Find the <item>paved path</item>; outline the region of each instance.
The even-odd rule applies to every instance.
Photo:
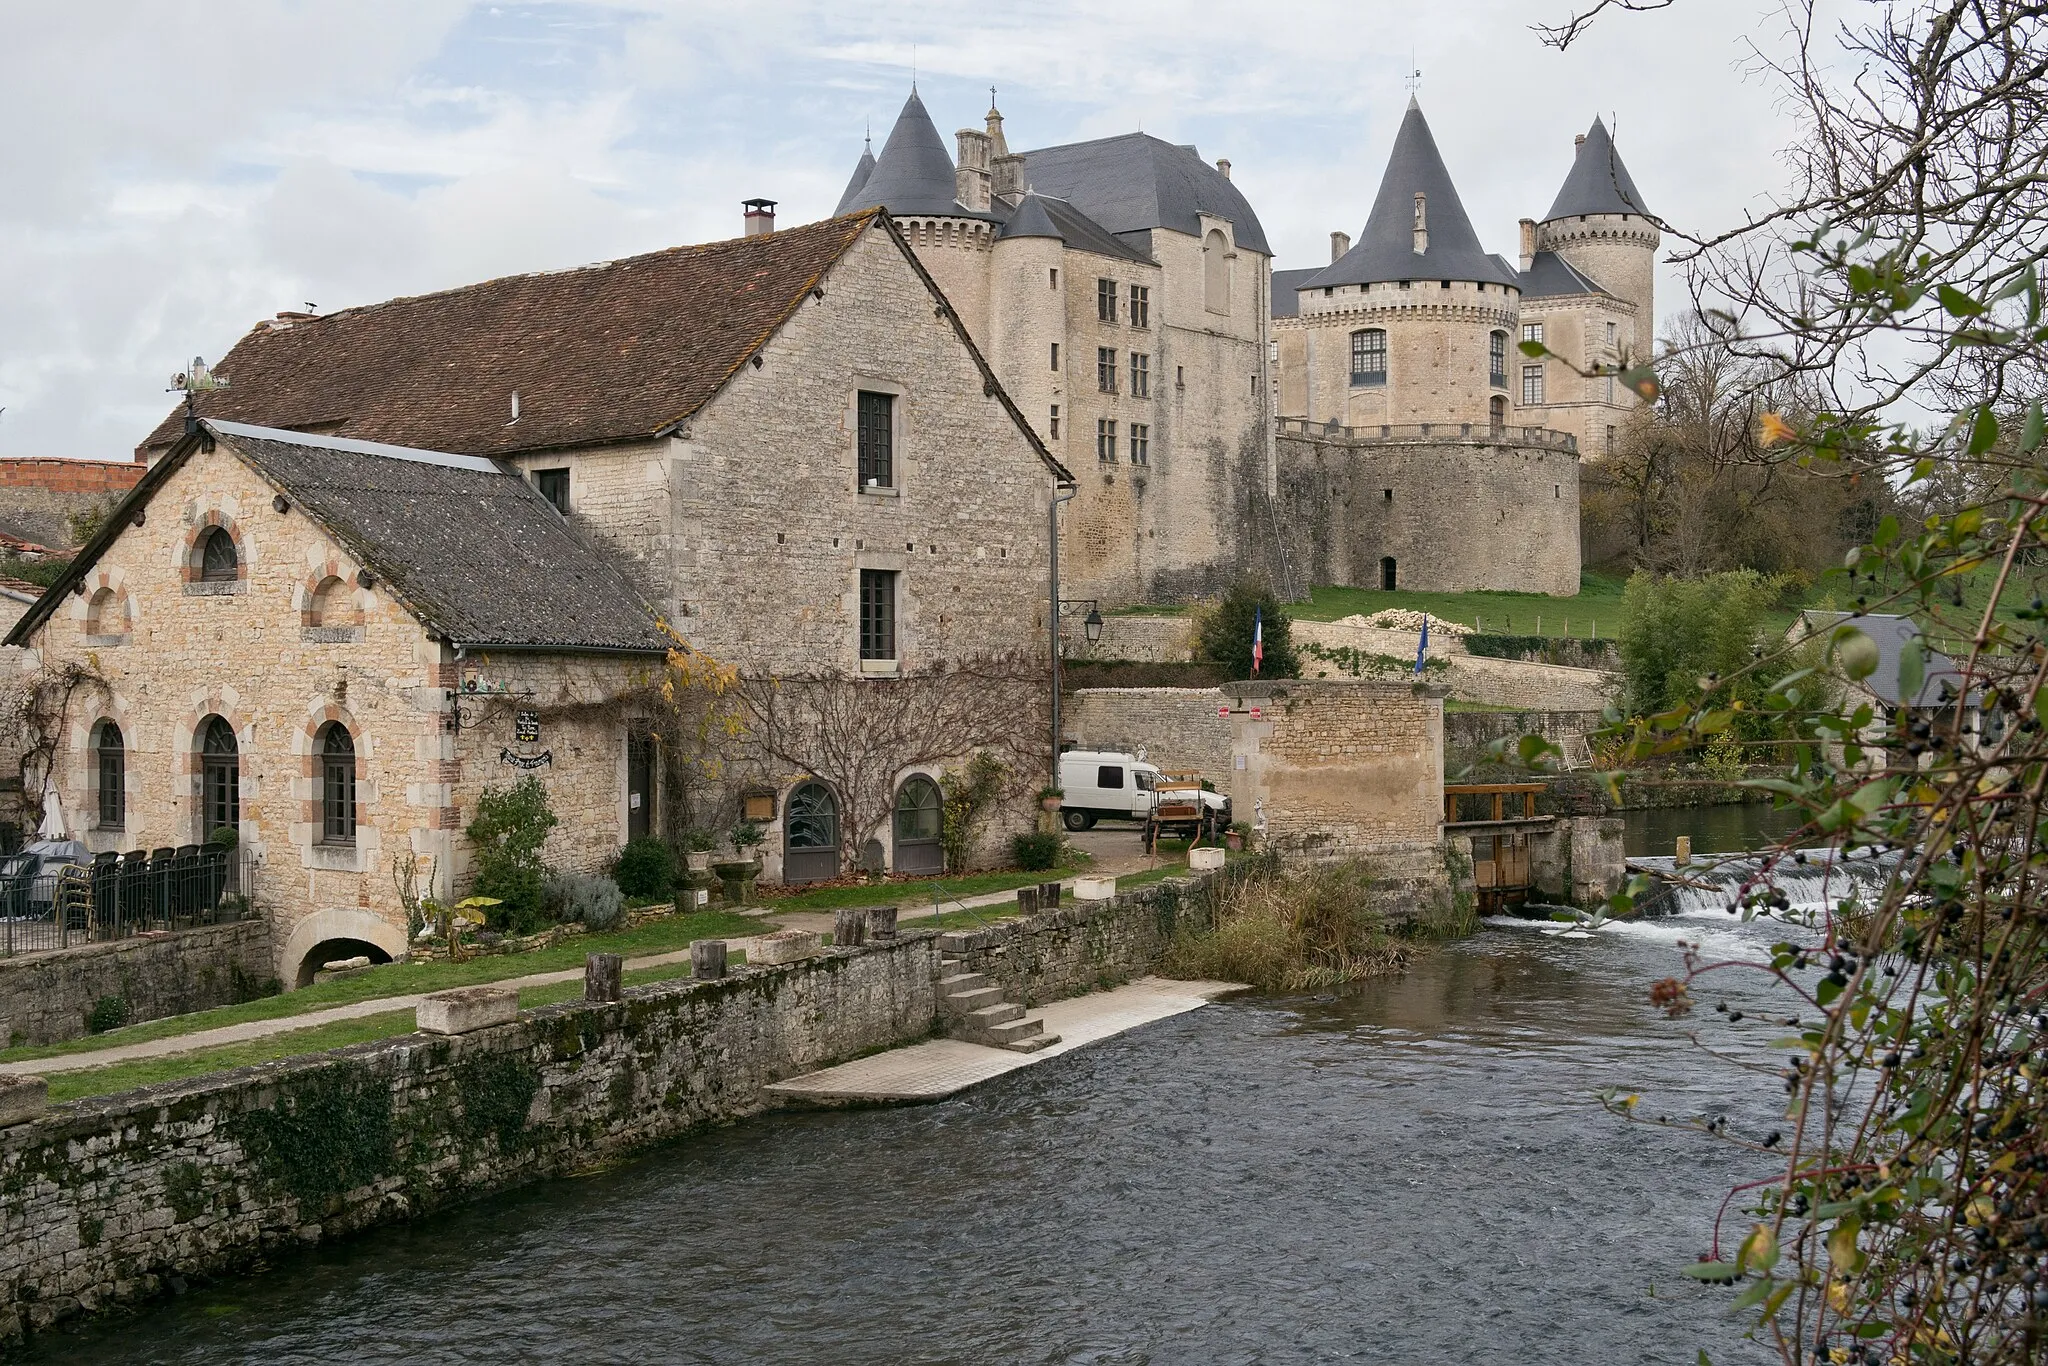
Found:
[[[1060,1042],[1031,1055],[950,1039],[935,1040],[882,1053],[768,1086],[766,1092],[786,1100],[820,1103],[938,1100],[1012,1071],[1158,1020],[1199,1008],[1225,994],[1250,989],[1241,984],[1207,981],[1176,981],[1148,976],[1116,989],[1048,1004],[1038,1009],[1048,1033],[1058,1033]]]
[[[0,1074],[53,1074],[187,1052],[258,1039],[365,1016],[416,1008],[426,992],[377,998],[277,1018],[257,1020],[90,1051],[0,1063]],[[835,918],[832,912],[777,912],[772,905],[754,909],[778,927],[831,931]],[[573,968],[506,978],[480,984],[521,989],[582,980],[583,968]],[[945,910],[1015,905],[1015,891],[979,895],[945,903]],[[689,961],[688,948],[626,960],[624,967],[628,972]],[[915,928],[914,921],[929,912],[906,901],[904,928]],[[731,951],[744,951],[757,935],[728,939]],[[1115,871],[1130,872],[1146,866],[1141,858],[1135,868],[1120,867]]]

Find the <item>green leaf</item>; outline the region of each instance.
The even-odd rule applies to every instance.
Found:
[[[1739,1279],[1741,1273],[1732,1262],[1693,1262],[1681,1268],[1682,1273],[1694,1279],[1711,1283],[1729,1284]]]
[[[1972,427],[1966,451],[1971,455],[1981,454],[1996,444],[1999,434],[1999,423],[1988,403],[1979,409]]]
[[[1526,340],[1518,343],[1518,348],[1522,354],[1534,358],[1541,358],[1549,353],[1543,342]]]
[[[2048,438],[2048,416],[2044,416],[2043,400],[2037,398],[2028,406],[2020,440],[2020,449],[2023,454],[2031,454],[2038,450]]]
[[[1849,799],[1852,805],[1865,816],[1872,814],[1884,805],[1891,797],[1892,785],[1890,779],[1878,779],[1862,786]]]
[[[1937,285],[1937,295],[1943,308],[1954,318],[1976,317],[1984,312],[1984,305],[1963,292],[1947,284]]]
[[[1815,995],[1816,1002],[1824,1008],[1837,999],[1844,989],[1833,977],[1822,978],[1816,988]]]
[[[1917,698],[1924,683],[1926,658],[1924,639],[1916,635],[1906,640],[1902,645],[1898,668],[1898,696],[1909,704]]]

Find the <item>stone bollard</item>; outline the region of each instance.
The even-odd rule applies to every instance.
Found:
[[[584,1000],[588,1002],[618,1002],[622,995],[623,959],[621,955],[608,953],[587,954]]]
[[[866,942],[868,927],[868,914],[866,908],[842,908],[836,912],[834,926],[834,944],[838,947],[858,947]]]
[[[1040,889],[1034,886],[1020,887],[1016,892],[1016,902],[1020,915],[1034,915],[1039,907]]]
[[[445,991],[424,997],[416,1008],[416,1027],[424,1032],[448,1035],[461,1034],[515,1020],[518,1015],[518,992],[511,987],[478,986]]]
[[[1687,866],[1691,860],[1691,849],[1692,841],[1690,835],[1681,835],[1676,838],[1674,864],[1680,867]]]
[[[727,975],[727,943],[722,940],[697,940],[690,944],[692,978],[699,980],[712,980],[721,979]]]
[[[1054,910],[1059,906],[1063,889],[1058,881],[1052,881],[1039,884],[1039,905],[1041,910]]]
[[[43,1076],[20,1074],[12,1075],[0,1074],[0,1129],[36,1118],[45,1112],[48,1102],[48,1082]]]
[[[1075,899],[1082,902],[1114,899],[1116,895],[1116,881],[1115,877],[1095,876],[1082,876],[1075,880]]]
[[[868,908],[868,936],[872,941],[895,940],[898,907],[891,905]]]

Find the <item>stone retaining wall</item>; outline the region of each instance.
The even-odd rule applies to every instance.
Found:
[[[418,1034],[64,1105],[0,1132],[0,1341],[162,1292],[175,1278],[231,1273],[274,1251],[425,1213],[475,1196],[586,1168],[701,1126],[763,1110],[766,1084],[935,1032],[941,936],[927,931],[773,968],[738,968],[727,980],[666,982],[630,990],[621,1004],[570,1003],[521,1014],[516,1021],[449,1038]],[[1033,1000],[1070,995],[1147,970],[1218,874],[1203,874],[1004,929],[976,954],[1000,963],[996,975]]]
[[[0,1039],[10,1044],[46,1044],[84,1036],[87,1019],[98,1000],[112,996],[126,1003],[125,1023],[135,1023],[224,1006],[277,990],[270,926],[260,917],[231,923],[121,939],[0,959]]]
[[[1222,785],[1231,770],[1231,723],[1218,712],[1225,699],[1218,689],[1170,688],[1103,688],[1077,690],[1067,701],[1062,712],[1062,731],[1079,748],[1134,752],[1142,747],[1147,760],[1167,772],[1196,772]]]
[[[1100,640],[1091,645],[1086,638],[1081,619],[1062,617],[1062,656],[1068,659],[1176,663],[1193,659],[1193,630],[1195,623],[1192,615],[1137,614],[1105,616]]]

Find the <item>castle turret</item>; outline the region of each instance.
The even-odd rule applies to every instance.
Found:
[[[1635,306],[1636,355],[1648,355],[1655,333],[1654,294],[1655,254],[1661,236],[1602,122],[1597,116],[1587,134],[1577,140],[1573,165],[1539,229],[1539,248],[1557,254],[1609,293]]]
[[[865,143],[863,153],[834,211],[835,217],[850,212],[859,206],[861,193],[872,174],[876,164],[870,137]]]

